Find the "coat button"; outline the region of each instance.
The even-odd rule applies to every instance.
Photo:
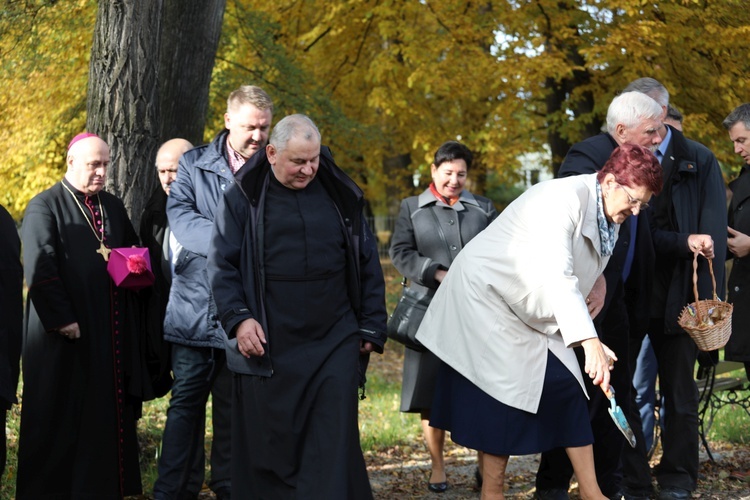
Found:
[[[734,289],[735,292],[739,292],[740,291],[740,287],[739,286],[735,286]]]
[[[447,222],[451,225],[454,225],[455,223],[456,222],[452,219]]]
[[[451,245],[451,250],[457,250],[457,246],[455,245]]]

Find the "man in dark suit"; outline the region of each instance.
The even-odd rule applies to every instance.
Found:
[[[750,376],[750,310],[748,296],[745,292],[745,285],[750,279],[750,213],[743,210],[750,205],[750,146],[750,103],[744,103],[733,110],[723,122],[733,144],[735,153],[741,156],[745,163],[738,177],[728,184],[732,191],[732,198],[729,211],[728,246],[733,259],[733,265],[729,280],[729,301],[735,305],[732,321],[732,334],[725,348],[725,359],[744,363],[746,376]]]
[[[145,337],[143,342],[145,359],[153,390],[152,398],[164,396],[170,389],[172,382],[169,345],[163,340],[163,325],[171,281],[171,254],[169,244],[169,230],[166,212],[166,205],[171,185],[177,177],[179,160],[185,152],[193,148],[192,144],[184,139],[177,138],[165,142],[157,152],[155,163],[160,186],[156,188],[145,207],[140,221],[139,234],[142,244],[148,248],[155,280],[154,286],[142,291],[146,305],[146,327],[144,333]]]
[[[648,210],[641,210],[638,216],[632,216],[621,226],[616,247],[603,275],[606,282],[606,296],[600,297],[592,293],[590,311],[597,313],[596,304],[603,299],[601,312],[595,317],[595,324],[601,340],[617,354],[618,360],[613,369],[610,382],[616,393],[619,405],[627,412],[630,400],[631,374],[629,367],[629,338],[632,332],[644,333],[648,322],[649,294],[643,291],[650,290],[654,256],[648,220]],[[559,172],[560,177],[591,173],[599,170],[617,146],[627,143],[637,144],[653,150],[662,142],[658,131],[662,126],[662,109],[654,100],[640,93],[630,92],[616,97],[610,105],[607,115],[607,132],[575,144],[568,153]],[[594,449],[597,477],[602,493],[611,498],[620,498],[622,475],[619,458],[626,442],[607,412],[609,401],[599,388],[588,384],[590,418],[595,437]],[[538,497],[544,499],[566,499],[572,468],[563,449],[543,453],[536,481]]]
[[[750,103],[744,103],[733,110],[722,123],[728,133],[736,154],[740,155],[745,164],[737,177],[729,185],[732,195],[729,211],[728,246],[733,262],[728,282],[728,301],[735,305],[732,318],[732,333],[724,351],[725,360],[738,361],[744,364],[746,376],[750,376],[750,326],[750,302],[745,285],[750,281],[750,210],[745,211],[750,205]],[[750,470],[743,471],[734,470],[730,477],[747,481],[750,477]]]
[[[659,129],[662,140],[655,152],[663,168],[665,182],[663,191],[651,201],[650,219],[656,256],[648,332],[657,359],[660,391],[664,399],[664,418],[666,423],[662,435],[663,455],[654,473],[660,487],[659,500],[688,499],[696,486],[698,471],[698,397],[693,371],[698,351],[694,342],[677,323],[682,308],[694,300],[692,288],[694,253],[701,253],[705,258],[699,259],[698,286],[700,298],[711,298],[713,293],[707,259],[715,259],[713,267],[720,298],[724,295],[724,263],[727,247],[726,189],[718,163],[712,152],[704,146],[687,138],[673,126],[666,126]],[[652,489],[650,471],[645,447],[639,446],[634,450],[626,449],[623,455],[624,491],[629,498],[648,498]],[[641,92],[655,99],[666,113],[669,105],[669,93],[663,85],[653,78],[639,78],[624,90]],[[635,411],[632,416],[636,438],[642,441],[640,415]],[[641,339],[635,339],[639,348]]]

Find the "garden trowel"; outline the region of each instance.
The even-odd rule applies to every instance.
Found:
[[[617,404],[615,398],[615,390],[610,385],[609,390],[604,390],[605,394],[610,402],[610,407],[608,411],[618,429],[625,437],[631,447],[635,448],[636,444],[636,439],[632,430],[621,408]]]

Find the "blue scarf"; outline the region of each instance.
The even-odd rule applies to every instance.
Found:
[[[612,223],[612,224],[609,223],[604,212],[604,207],[601,187],[598,180],[596,184],[597,198],[597,220],[599,229],[601,245],[601,252],[602,256],[608,256],[612,255],[615,244],[615,232],[616,224]]]

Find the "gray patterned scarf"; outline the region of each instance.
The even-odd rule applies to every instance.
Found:
[[[596,186],[597,196],[597,219],[601,243],[601,252],[602,256],[608,256],[612,255],[615,244],[615,234],[616,224],[612,223],[609,223],[604,212],[604,208],[601,185],[597,180]]]

